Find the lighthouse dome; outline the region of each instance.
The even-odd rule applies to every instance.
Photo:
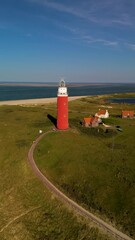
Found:
[[[58,89],[58,96],[67,96],[68,95],[67,92],[67,87],[65,86],[65,82],[63,78],[60,82]]]

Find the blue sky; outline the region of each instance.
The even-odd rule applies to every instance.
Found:
[[[0,81],[19,81],[53,82],[58,81],[62,76],[69,82],[135,82],[135,0],[0,0]]]

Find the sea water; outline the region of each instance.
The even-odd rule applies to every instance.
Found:
[[[49,85],[51,86],[21,86],[17,85],[11,86],[7,85],[0,85],[0,101],[13,100],[30,99],[45,98],[49,98],[56,97],[57,95],[57,86]],[[76,84],[74,82],[74,85],[68,86],[68,92],[69,96],[81,96],[98,95],[116,93],[122,93],[135,92],[135,84],[124,84],[120,83],[104,84],[97,84],[87,85],[82,83]]]
[[[113,98],[109,99],[109,102],[114,103],[120,103],[125,104],[123,103],[135,104],[135,98],[133,97],[131,98]]]

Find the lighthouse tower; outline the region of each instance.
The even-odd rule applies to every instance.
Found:
[[[62,79],[60,82],[58,89],[57,98],[57,127],[59,130],[63,130],[68,129],[68,98],[67,87],[65,85],[65,81]]]

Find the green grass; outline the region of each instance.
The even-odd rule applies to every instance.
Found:
[[[69,119],[72,130],[68,132],[57,132],[50,134],[40,142],[35,154],[36,161],[43,173],[63,191],[88,209],[100,216],[105,220],[114,224],[119,229],[131,236],[135,236],[135,164],[134,158],[135,154],[134,142],[135,136],[135,119],[122,119],[118,117],[121,113],[122,108],[134,110],[134,105],[124,104],[125,105],[106,103],[106,99],[110,96],[106,95],[77,100],[69,103]],[[103,103],[113,108],[109,108],[110,118],[104,122],[114,125],[120,125],[124,132],[119,132],[110,130],[106,134],[102,128],[96,129],[90,129],[81,127],[80,122],[84,117],[94,113],[100,108]],[[125,95],[121,94],[122,98]]]
[[[100,230],[100,232],[93,223],[89,223],[85,220],[77,215],[71,210],[53,196],[43,185],[37,178],[32,171],[28,163],[27,158],[28,151],[33,141],[38,135],[39,128],[44,132],[53,127],[51,122],[47,117],[47,113],[55,117],[56,117],[56,108],[55,104],[49,104],[44,106],[23,107],[19,106],[4,106],[0,107],[0,184],[0,239],[5,240],[49,240],[68,240],[66,239],[75,240],[81,240],[79,239],[88,240],[105,240],[112,239]],[[47,143],[41,142],[43,155],[41,153],[40,156],[43,159],[44,154],[48,154],[55,150],[56,139],[59,135],[51,135],[47,137]],[[58,168],[62,176],[63,170],[59,169],[59,162],[63,153],[58,153],[57,157],[59,161],[52,162],[48,170],[47,174],[55,180],[57,177]],[[69,169],[72,168],[72,157],[70,163]],[[73,117],[77,117],[79,113],[74,113]],[[63,177],[63,184],[67,184],[64,180],[64,174]],[[71,103],[71,111],[72,109],[72,104],[78,104],[76,103]],[[69,140],[73,140],[67,138],[67,145]],[[67,149],[65,147],[64,152],[66,153]],[[54,140],[54,143],[48,140]],[[66,167],[63,161],[63,167]],[[39,148],[37,151],[40,152]],[[69,153],[71,153],[69,148]],[[43,164],[45,168],[47,167]],[[54,171],[54,176],[52,174]],[[53,172],[51,173],[52,168]]]

